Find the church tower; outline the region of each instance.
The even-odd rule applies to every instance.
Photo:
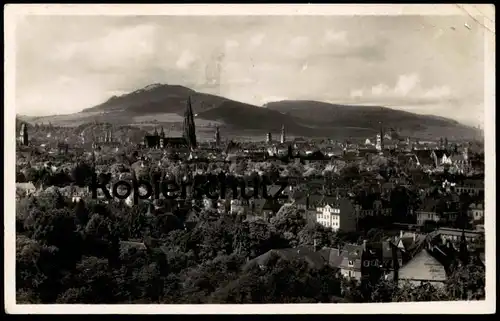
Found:
[[[285,127],[286,126],[282,125],[281,132],[281,138],[280,140],[281,144],[284,144],[286,140],[285,131]]]
[[[377,133],[376,140],[376,149],[382,153],[383,153],[384,149],[384,131],[381,122],[379,122],[380,126],[380,131],[378,135]]]
[[[215,143],[218,147],[220,144],[220,142],[221,140],[219,127],[217,125],[215,133]]]
[[[191,98],[189,95],[187,102],[186,110],[184,116],[184,137],[186,140],[188,144],[191,149],[196,149],[197,147],[196,135],[194,119],[191,102]]]
[[[25,146],[27,146],[29,141],[28,132],[27,124],[26,123],[22,123],[21,127],[20,136],[21,144]]]
[[[269,133],[267,133],[266,138],[266,143],[271,144],[272,142],[272,135],[269,131]]]

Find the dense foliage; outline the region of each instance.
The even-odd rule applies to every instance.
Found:
[[[475,266],[473,274],[465,273],[470,267],[459,267],[452,276],[448,288],[436,290],[425,285],[417,288],[410,285],[399,287],[387,282],[381,282],[373,286],[360,284],[340,277],[333,268],[311,269],[304,260],[284,260],[275,256],[265,270],[248,261],[272,249],[314,244],[315,239],[323,246],[334,246],[360,236],[332,232],[306,221],[301,213],[293,208],[281,211],[269,222],[262,220],[247,221],[208,210],[201,213],[197,224],[191,229],[184,228],[185,213],[157,213],[148,211],[145,204],[129,208],[118,202],[106,205],[95,202],[70,203],[54,190],[39,196],[21,199],[17,207],[17,269],[16,281],[18,303],[274,303],[354,302],[375,302],[429,300],[478,299],[484,297],[484,270]],[[138,246],[126,246],[121,240],[143,239],[148,249]]]

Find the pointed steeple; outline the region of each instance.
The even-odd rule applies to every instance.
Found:
[[[165,136],[165,134],[163,126],[162,125],[160,133],[160,137],[164,138]]]
[[[157,127],[155,127],[153,135],[155,136],[159,136],[158,135]]]
[[[216,146],[217,145],[221,144],[220,143],[220,131],[218,126],[216,126],[215,139]]]
[[[186,110],[184,116],[184,137],[188,143],[188,144],[191,149],[195,149],[197,146],[195,127],[194,118],[191,102],[191,98],[189,95],[187,102]]]

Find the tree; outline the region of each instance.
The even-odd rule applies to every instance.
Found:
[[[55,299],[54,292],[59,286],[60,270],[56,263],[57,261],[56,257],[58,250],[55,246],[49,246],[43,245],[36,241],[23,236],[16,236],[16,284],[18,299],[21,300],[36,302],[40,301],[45,302],[49,302]]]
[[[71,177],[77,186],[82,187],[86,186],[90,186],[92,182],[92,178],[94,174],[94,172],[91,166],[86,163],[82,162],[80,162],[72,169],[71,173]]]
[[[299,231],[298,235],[299,245],[308,245],[310,246],[315,244],[319,247],[329,247],[333,245],[333,233],[327,229],[323,226],[317,223],[308,223]]]
[[[466,265],[459,265],[449,278],[447,284],[447,290],[451,298],[455,300],[481,300],[485,298],[485,272],[483,267],[475,264],[470,264]]]
[[[108,261],[104,259],[100,259],[95,257],[87,257],[77,264],[75,272],[67,282],[68,289],[61,294],[57,299],[58,303],[74,303],[76,302],[85,304],[108,303],[116,303],[114,291],[117,290],[115,279],[108,269]]]
[[[77,222],[78,226],[86,226],[90,218],[90,214],[88,209],[87,209],[85,204],[83,200],[80,200],[77,204],[75,208],[75,215]]]
[[[290,207],[280,209],[280,211],[271,219],[271,223],[274,227],[278,233],[283,233],[288,232],[295,236],[303,229],[307,222],[302,213],[295,207],[290,206]]]

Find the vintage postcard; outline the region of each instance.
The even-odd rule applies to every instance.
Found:
[[[8,313],[86,314],[113,313],[359,314],[416,313],[480,314],[495,313],[495,141],[494,132],[495,10],[492,4],[359,5],[10,5],[4,6],[5,70],[5,306]]]

